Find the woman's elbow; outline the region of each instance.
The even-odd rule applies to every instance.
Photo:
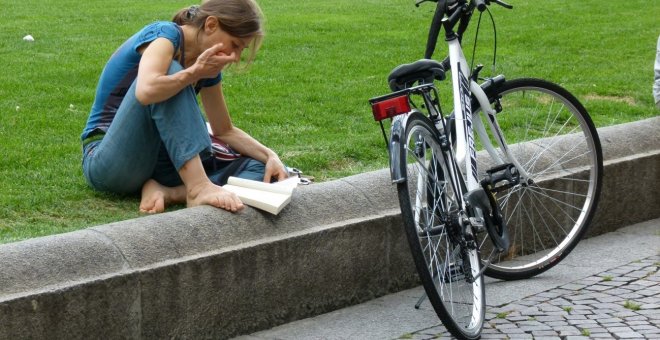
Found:
[[[151,92],[146,87],[142,86],[136,86],[135,92],[135,96],[137,100],[140,104],[144,106],[149,105],[155,103],[155,101]]]

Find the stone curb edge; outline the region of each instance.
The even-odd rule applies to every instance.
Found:
[[[401,227],[395,190],[386,169],[301,188],[286,211],[276,217],[250,209],[235,215],[207,207],[188,209],[0,246],[0,321],[0,338],[95,338],[101,336],[125,338],[225,338],[266,328],[322,313],[417,285],[416,277]],[[593,236],[635,223],[659,217],[660,116],[641,121],[599,129],[606,162],[603,190],[599,207],[589,234]]]

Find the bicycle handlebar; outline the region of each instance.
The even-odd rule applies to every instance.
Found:
[[[438,36],[441,28],[444,24],[446,29],[449,28],[453,29],[457,22],[461,22],[458,29],[458,37],[460,38],[466,29],[472,13],[472,9],[476,8],[482,13],[492,2],[508,9],[513,9],[511,5],[499,0],[423,0],[416,3],[416,6],[426,1],[437,1],[436,9],[429,30],[424,59],[431,59],[436,47]],[[449,18],[445,19],[445,14],[449,14]]]
[[[487,5],[484,0],[474,0],[476,8],[481,12],[482,12],[487,9]]]
[[[514,7],[513,6],[503,1],[499,0],[474,0],[475,5],[477,9],[481,12],[483,12],[491,2],[495,3],[499,5],[508,9],[512,9]]]

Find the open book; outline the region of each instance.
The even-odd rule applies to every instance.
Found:
[[[230,176],[227,183],[223,188],[234,193],[240,198],[243,203],[270,213],[276,215],[290,202],[292,194],[299,181],[298,177],[291,177],[285,180],[273,183],[267,183],[239,178]]]

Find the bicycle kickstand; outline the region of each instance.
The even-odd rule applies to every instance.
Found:
[[[415,309],[419,309],[424,300],[427,298],[427,294],[424,292],[422,296],[419,299],[415,305]]]

